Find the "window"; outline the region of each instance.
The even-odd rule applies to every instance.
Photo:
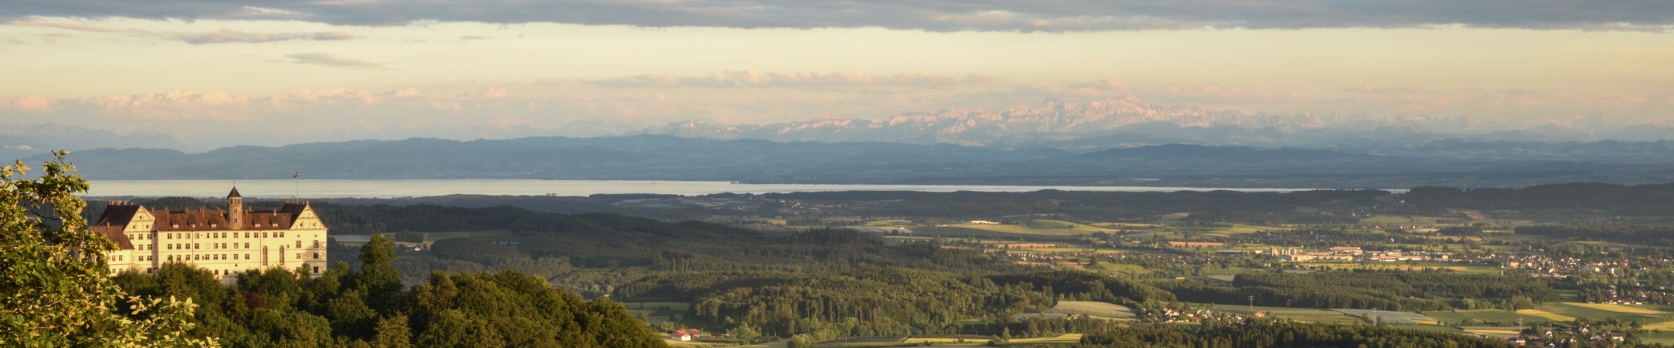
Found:
[[[244,243],[244,248],[250,248],[250,243]]]
[[[244,254],[244,260],[250,260],[251,258],[250,254]]]
[[[299,240],[295,242],[295,247],[300,248],[302,247],[302,241]]]
[[[296,256],[297,259],[302,259],[303,254],[301,253],[297,253]]]
[[[313,253],[313,257],[314,259],[318,259],[320,258],[319,253]]]
[[[262,238],[267,238],[268,234],[267,232],[262,232],[261,235]]]

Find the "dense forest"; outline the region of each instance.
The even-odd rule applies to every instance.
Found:
[[[833,274],[806,274],[771,272],[711,272],[666,274],[647,278],[616,289],[622,300],[667,300],[693,303],[692,320],[714,324],[743,324],[782,337],[804,334],[821,340],[842,336],[891,336],[896,335],[970,333],[966,320],[1000,324],[1011,322],[1010,314],[1039,312],[1065,299],[1103,301],[1137,306],[1146,302],[1173,301],[1174,295],[1149,285],[1085,272],[1049,271],[966,276],[896,268],[877,268]]]
[[[1388,197],[1388,192],[1377,190],[1327,190],[1287,192],[1188,191],[1168,192],[1102,192],[1042,190],[1026,193],[988,192],[954,192],[948,193],[884,191],[818,192],[762,194],[763,199],[784,199],[818,201],[899,201],[861,211],[874,216],[918,216],[957,219],[988,218],[1013,215],[1046,214],[1061,214],[1092,221],[1148,221],[1158,216],[1179,212],[1192,212],[1205,215],[1210,222],[1245,215],[1262,215],[1258,220],[1285,223],[1350,222],[1354,220],[1315,214],[1293,214],[1297,207],[1318,207],[1325,206],[1360,207],[1377,205],[1379,197]]]
[[[1546,225],[1524,226],[1516,228],[1515,233],[1555,238],[1596,241],[1606,241],[1674,247],[1674,226],[1658,225]]]
[[[1249,273],[1237,275],[1230,287],[1195,281],[1162,281],[1149,283],[1175,294],[1182,301],[1221,303],[1244,303],[1252,297],[1255,305],[1292,307],[1375,309],[1409,311],[1449,310],[1455,308],[1487,309],[1496,308],[1512,310],[1533,308],[1535,304],[1557,301],[1560,295],[1543,280],[1536,278],[1438,272],[1356,271],[1352,272],[1318,272],[1306,274],[1280,273]]]
[[[1204,348],[1270,347],[1409,347],[1509,348],[1517,345],[1493,339],[1448,333],[1367,325],[1304,324],[1284,321],[1274,322],[1255,321],[1246,325],[1235,326],[1227,325],[1186,328],[1175,326],[1149,327],[1145,328],[1123,327],[1084,336],[1079,346],[1085,348],[1108,347],[1181,347]]]
[[[1555,210],[1590,210],[1616,215],[1647,216],[1674,216],[1674,183],[1639,185],[1632,186],[1596,183],[1570,183],[1526,187],[1514,189],[1504,188],[1489,188],[1467,189],[1427,186],[1413,188],[1400,196],[1405,203],[1427,212],[1444,211],[1448,209],[1478,209],[1486,211]]]
[[[336,267],[315,278],[308,271],[275,269],[240,274],[235,285],[225,288],[210,272],[181,263],[168,263],[155,274],[128,272],[117,275],[115,282],[130,295],[187,299],[199,304],[193,316],[196,326],[190,335],[215,339],[228,347],[557,347],[666,347],[665,343],[619,304],[606,299],[585,300],[576,294],[551,287],[545,280],[510,270],[488,273],[431,273],[426,284],[409,288],[402,286],[392,265],[397,259],[387,239],[379,238],[361,248],[361,268]]]

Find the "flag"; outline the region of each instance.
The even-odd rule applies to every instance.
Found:
[[[299,172],[297,172],[293,174],[293,178],[295,178],[299,177]]]

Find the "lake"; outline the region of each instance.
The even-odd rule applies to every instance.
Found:
[[[985,192],[1026,192],[1049,189],[1075,191],[1150,192],[1229,190],[1249,192],[1286,192],[1311,189],[1237,189],[1173,187],[1099,186],[946,185],[790,184],[750,184],[713,181],[632,181],[596,180],[463,179],[428,179],[415,180],[237,180],[236,184],[242,196],[260,198],[281,198],[295,196],[305,198],[354,198],[439,196],[456,194],[586,196],[594,194],[617,194],[642,193],[692,195],[723,193],[769,193],[855,191],[910,191],[933,192],[974,191]],[[161,196],[224,197],[235,184],[235,180],[96,180],[91,182],[89,197],[156,197]]]

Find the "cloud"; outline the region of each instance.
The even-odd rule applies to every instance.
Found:
[[[348,32],[280,33],[260,33],[242,32],[224,28],[218,31],[206,32],[154,32],[137,29],[116,29],[72,23],[28,21],[12,20],[6,25],[43,27],[92,32],[115,33],[124,33],[142,37],[150,37],[183,41],[193,45],[211,43],[255,43],[295,40],[332,41],[351,40],[359,37]]]
[[[930,74],[925,72],[896,74],[887,76],[850,72],[823,73],[815,72],[765,72],[753,70],[727,70],[707,76],[685,76],[650,74],[603,80],[577,81],[602,87],[618,88],[674,87],[727,88],[748,88],[824,89],[838,87],[883,86],[914,86],[918,87],[964,85],[983,85],[992,83],[994,78],[976,75],[959,78]],[[559,84],[562,80],[544,79],[536,83],[547,84]]]
[[[354,34],[343,32],[288,33],[277,33],[273,34],[242,32],[225,29],[219,31],[195,33],[166,33],[161,36],[181,40],[191,44],[218,43],[256,43],[276,41],[299,40],[330,41],[350,40],[357,38]]]
[[[13,109],[28,113],[49,113],[53,112],[52,106],[57,101],[38,95],[26,95],[22,96],[0,99],[0,108],[6,108]]]
[[[246,19],[295,20],[345,25],[402,25],[418,22],[557,23],[659,27],[687,26],[757,28],[881,27],[895,29],[943,31],[1054,31],[1173,29],[1212,27],[1277,28],[1378,28],[1464,25],[1468,27],[1554,29],[1666,31],[1674,24],[1674,3],[1658,0],[1591,1],[1539,0],[1408,0],[1404,1],[1258,0],[1171,1],[1167,0],[1080,0],[1046,1],[961,0],[896,1],[892,0],[804,1],[736,0],[684,1],[642,0],[584,0],[556,2],[511,0],[430,0],[419,6],[397,1],[230,0],[166,0],[138,2],[123,0],[21,0],[0,8],[0,17],[55,16],[85,18],[120,17],[159,19]]]
[[[1367,84],[1359,87],[1345,88],[1341,89],[1342,91],[1375,94],[1425,94],[1432,93],[1435,91],[1424,88],[1387,87],[1374,86]]]
[[[302,53],[286,55],[290,60],[269,60],[275,62],[341,67],[366,70],[393,70],[382,63],[378,63],[338,57],[328,53],[313,52],[315,53]]]

